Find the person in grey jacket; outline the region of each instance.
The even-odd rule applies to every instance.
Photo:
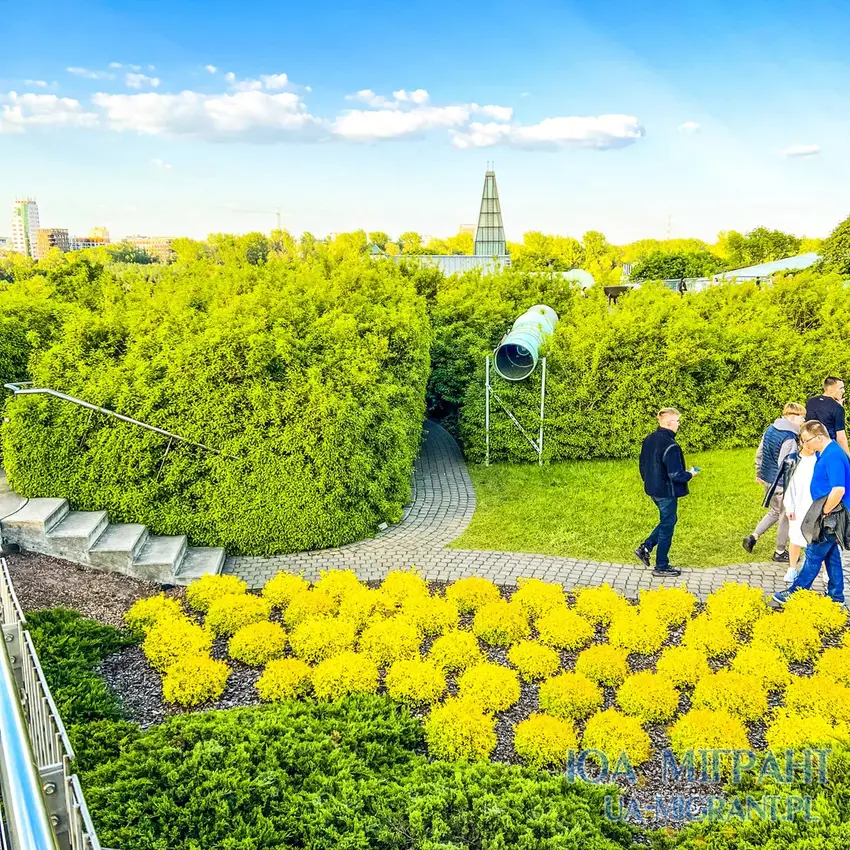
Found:
[[[775,485],[789,455],[797,450],[797,441],[801,427],[805,420],[805,408],[799,403],[787,403],[783,409],[783,415],[766,429],[756,453],[756,481],[763,486],[766,496],[770,495],[768,512],[750,534],[743,539],[743,548],[751,554],[758,540],[773,525],[778,524],[775,551],[772,558],[774,562],[787,563],[790,559],[787,550],[789,526],[783,503],[784,491],[781,480]]]

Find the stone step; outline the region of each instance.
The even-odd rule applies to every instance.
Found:
[[[161,583],[173,583],[174,577],[178,572],[186,553],[187,545],[187,538],[184,534],[174,536],[149,536],[131,567],[133,575],[141,579]]]
[[[134,561],[140,554],[149,536],[146,526],[140,524],[131,523],[127,524],[109,524],[89,552],[89,560],[92,566],[105,570],[131,574],[131,568]]]
[[[57,557],[85,556],[91,547],[101,535],[108,525],[108,517],[106,511],[71,511],[47,533],[46,538],[47,543]]]
[[[183,560],[174,576],[174,583],[179,585],[186,586],[203,575],[208,574],[217,575],[221,573],[225,561],[226,553],[223,548],[197,547],[189,547]]]
[[[39,547],[45,542],[46,536],[69,512],[69,505],[67,499],[53,498],[38,498],[31,499],[13,514],[2,522],[2,533],[7,542],[18,544],[21,548],[33,551],[42,551]]]

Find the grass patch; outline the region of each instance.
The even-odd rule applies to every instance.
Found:
[[[657,509],[644,492],[636,460],[559,462],[541,468],[533,465],[470,465],[470,473],[476,490],[477,508],[468,530],[451,545],[456,548],[539,553],[618,563],[637,563],[632,551],[657,523]],[[763,491],[755,481],[752,449],[708,451],[686,457],[688,464],[702,467],[702,472],[691,485],[691,494],[679,502],[679,519],[670,556],[674,566],[703,567],[770,559],[776,537],[773,529],[761,540],[752,556],[745,553],[740,542],[766,512],[761,506]]]

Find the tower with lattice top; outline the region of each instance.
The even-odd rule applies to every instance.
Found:
[[[495,171],[490,167],[486,172],[479,217],[474,244],[474,256],[502,257],[507,255],[506,241],[496,180]]]

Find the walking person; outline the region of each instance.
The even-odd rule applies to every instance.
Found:
[[[850,543],[850,520],[847,512],[850,507],[850,460],[837,442],[831,440],[825,426],[817,421],[807,421],[801,429],[801,442],[814,450],[817,454],[810,490],[813,502],[803,521],[802,529],[809,543],[803,568],[789,589],[773,594],[773,601],[784,606],[791,594],[801,589],[810,589],[822,566],[826,566],[828,581],[827,593],[832,600],[844,604],[844,581],[839,544],[845,547]]]
[[[813,502],[811,494],[811,484],[817,457],[810,444],[804,444],[801,440],[799,455],[790,472],[783,499],[783,504],[788,521],[789,537],[789,567],[785,577],[786,583],[792,584],[799,572],[798,565],[801,551],[807,547],[808,543],[802,533],[802,524]]]
[[[681,576],[681,570],[670,566],[669,553],[678,517],[678,499],[688,495],[688,482],[700,471],[695,467],[686,470],[683,451],[676,441],[676,435],[680,426],[681,414],[674,408],[664,408],[657,414],[658,428],[643,440],[639,463],[640,472],[646,494],[652,499],[659,511],[659,521],[647,539],[634,550],[636,556],[646,567],[651,567],[650,553],[657,547],[654,576]]]
[[[751,534],[743,539],[743,548],[751,554],[758,540],[773,525],[778,524],[775,550],[772,558],[773,562],[789,563],[789,555],[786,549],[788,541],[788,519],[783,506],[784,488],[784,472],[786,460],[796,452],[800,427],[805,421],[805,408],[797,403],[787,403],[783,409],[782,416],[774,421],[764,432],[755,457],[756,481],[763,486],[765,493],[765,506],[770,508]]]
[[[806,419],[819,421],[825,426],[830,439],[837,441],[846,453],[850,454],[845,426],[844,393],[844,383],[842,379],[830,375],[824,381],[823,387],[824,391],[822,395],[809,398],[806,405]]]

